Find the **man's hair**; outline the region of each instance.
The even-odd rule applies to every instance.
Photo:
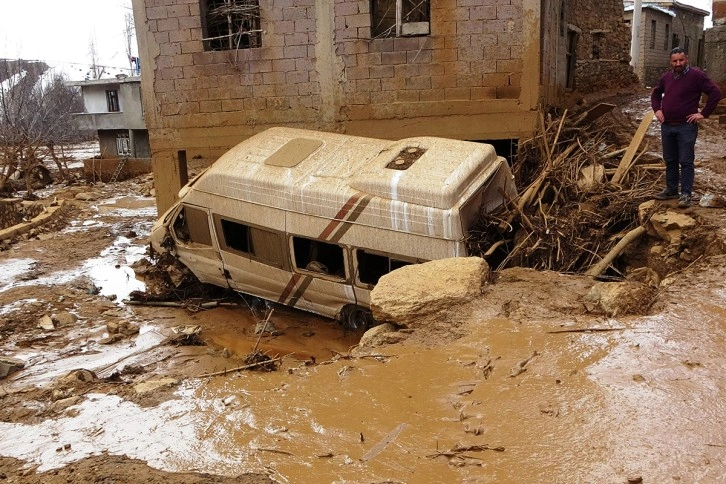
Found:
[[[680,47],[675,47],[670,51],[670,55],[679,54],[683,53],[684,54],[687,56],[688,55],[686,51],[682,48]]]

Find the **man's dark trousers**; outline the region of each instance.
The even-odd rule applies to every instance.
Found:
[[[693,186],[694,176],[695,144],[698,132],[698,126],[696,122],[673,124],[663,123],[661,127],[663,155],[666,166],[666,185],[669,192],[677,195],[679,186],[679,164],[680,166],[680,175],[681,193],[691,195]]]

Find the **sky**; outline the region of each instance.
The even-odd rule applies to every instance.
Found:
[[[66,74],[71,81],[84,79],[91,63],[90,45],[93,38],[99,65],[107,66],[107,78],[119,73],[129,73],[125,27],[125,13],[132,13],[130,0],[0,0],[2,6],[0,17],[0,58],[35,60],[44,61],[57,71]],[[131,45],[133,57],[139,55],[135,39]]]
[[[131,0],[0,0],[2,4],[0,19],[0,58],[19,58],[44,61],[57,70],[66,74],[70,80],[81,80],[85,77],[91,62],[90,43],[94,38],[98,63],[108,67],[107,77],[120,73],[128,73],[129,65],[126,52],[125,13],[131,13]],[[680,0],[684,3],[710,11],[713,0]],[[132,55],[138,55],[136,43],[132,41]]]

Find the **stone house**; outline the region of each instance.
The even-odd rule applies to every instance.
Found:
[[[642,10],[640,28],[640,47],[637,58],[636,67],[636,73],[643,84],[647,86],[652,86],[657,83],[660,77],[669,67],[669,51],[675,47],[681,47],[689,54],[689,64],[699,67],[703,66],[704,50],[704,19],[710,12],[676,1],[650,1],[642,3]],[[625,9],[624,14],[626,23],[631,26],[633,16],[633,1],[624,0]]]
[[[171,205],[181,184],[186,180],[186,158],[210,162],[237,143],[268,127],[281,125],[392,139],[426,135],[492,142],[500,154],[507,156],[515,150],[517,140],[532,133],[541,104],[556,104],[577,93],[631,84],[634,79],[629,63],[629,32],[623,20],[621,0],[296,0],[132,0],[142,66],[142,90],[153,158],[159,210]]]

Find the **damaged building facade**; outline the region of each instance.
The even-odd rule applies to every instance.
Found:
[[[704,67],[704,19],[710,12],[676,1],[651,1],[642,3],[642,12],[640,17],[638,49],[636,63],[636,73],[645,86],[654,86],[669,67],[669,53],[672,48],[681,47],[689,54],[689,62],[691,66]],[[634,2],[625,0],[625,19],[629,26],[632,22]]]
[[[574,94],[631,84],[634,78],[629,63],[629,33],[622,16],[623,6],[619,0],[582,1],[546,0],[300,0],[132,0],[142,65],[142,90],[153,158],[159,210],[170,207],[186,177],[183,161],[186,157],[210,162],[241,141],[271,126],[301,127],[388,139],[425,136],[492,141],[505,156],[513,141],[532,133],[540,104],[558,104]]]

